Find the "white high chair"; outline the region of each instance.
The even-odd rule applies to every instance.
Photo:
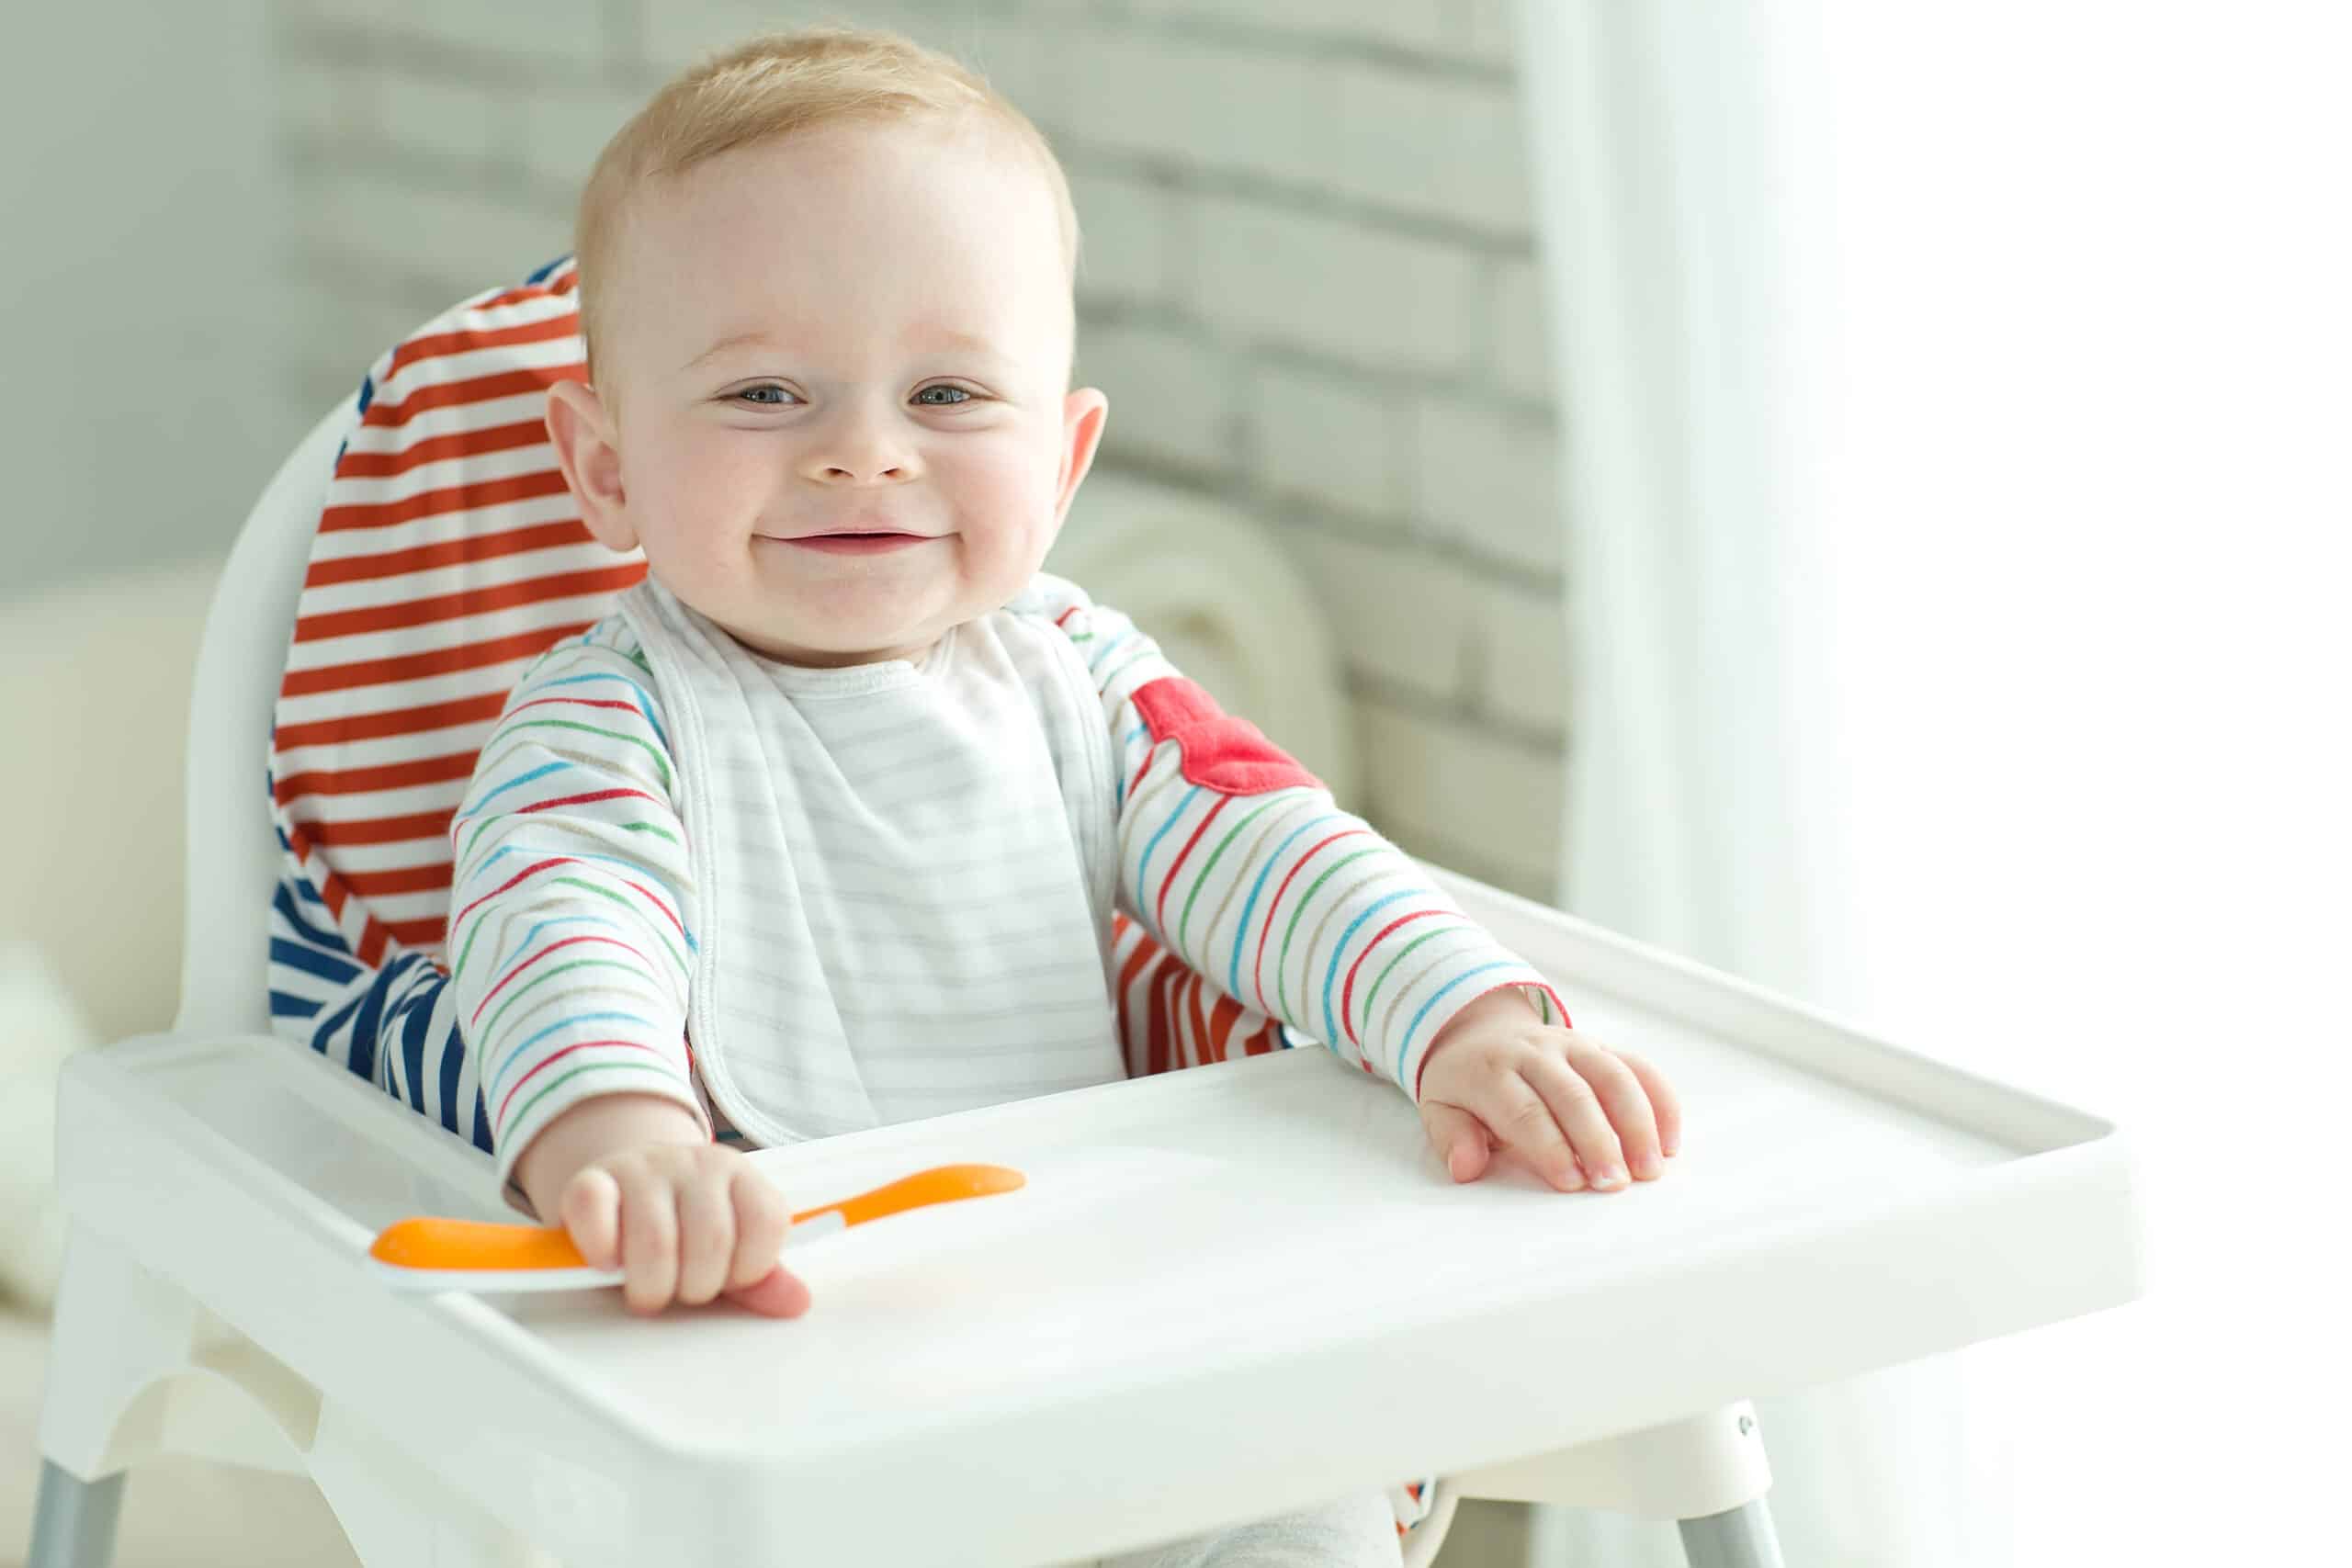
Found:
[[[1035,1568],[1304,1506],[1402,1474],[1443,1473],[1437,1515],[1408,1540],[1408,1562],[1427,1563],[1457,1495],[1560,1502],[1676,1520],[1696,1568],[1778,1563],[1750,1398],[1857,1373],[2129,1301],[2140,1292],[2139,1235],[2128,1149],[2107,1121],[1872,1039],[1781,997],[1431,866],[1429,874],[1571,999],[1577,1025],[1658,1061],[1691,1109],[1692,1134],[1664,1179],[1612,1196],[1561,1195],[1511,1168],[1458,1188],[1439,1168],[1408,1100],[1319,1051],[1288,1051],[752,1155],[788,1194],[842,1194],[917,1167],[973,1158],[1024,1169],[1024,1192],[864,1226],[804,1256],[813,1311],[782,1323],[717,1306],[632,1319],[615,1294],[395,1296],[357,1265],[379,1227],[418,1212],[513,1221],[490,1197],[491,1157],[333,1064],[268,1032],[260,920],[278,864],[255,778],[323,477],[353,412],[323,419],[275,478],[243,530],[213,604],[196,677],[189,753],[187,953],[175,1027],[75,1055],[59,1084],[58,1188],[72,1227],[43,1404],[32,1568],[107,1564],[126,1469],[166,1450],[311,1475],[368,1564],[900,1563]]]

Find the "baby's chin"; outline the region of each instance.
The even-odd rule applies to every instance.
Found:
[[[770,659],[801,667],[842,668],[901,659],[918,661],[934,646],[944,628],[929,620],[901,621],[834,617],[815,625],[804,618],[754,614],[737,619],[717,615],[709,617],[745,647]]]
[[[653,562],[653,570],[679,599],[752,650],[784,662],[812,667],[845,667],[902,658],[919,660],[951,626],[992,614],[1018,597],[1035,572],[1002,570],[982,582],[962,571],[835,571],[820,567],[807,574],[773,570],[716,570],[706,561],[684,581]]]

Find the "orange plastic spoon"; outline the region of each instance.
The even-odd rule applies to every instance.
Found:
[[[590,1268],[564,1228],[420,1216],[397,1222],[378,1234],[368,1251],[367,1266],[395,1289],[409,1291],[560,1291],[620,1284],[625,1271]],[[1026,1184],[1021,1171],[988,1164],[956,1164],[930,1168],[853,1197],[794,1214],[785,1247],[803,1246],[858,1224],[923,1206],[1013,1190]]]

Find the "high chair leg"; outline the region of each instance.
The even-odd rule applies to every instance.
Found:
[[[27,1568],[111,1568],[124,1476],[120,1473],[85,1482],[51,1461],[43,1459]]]
[[[38,1447],[43,1461],[28,1568],[106,1568],[112,1561],[126,1467],[141,1454],[138,1440],[114,1441],[119,1419],[142,1389],[183,1365],[196,1331],[199,1308],[187,1295],[145,1271],[119,1246],[79,1224],[71,1227],[54,1306]]]
[[[28,1568],[110,1568],[127,1468],[161,1453],[179,1453],[309,1476],[321,1491],[364,1568],[555,1568],[555,1562],[384,1439],[344,1405],[328,1399],[216,1317],[177,1284],[147,1269],[114,1241],[77,1224],[71,1231],[54,1311],[39,1443],[43,1463]]]
[[[1690,1568],[1781,1568],[1782,1560],[1766,1500],[1760,1497],[1730,1510],[1706,1517],[1679,1520],[1679,1534]]]
[[[365,1568],[560,1568],[554,1558],[536,1548],[445,1484],[335,1403],[322,1405],[316,1438],[309,1454],[310,1470]]]
[[[1676,1520],[1690,1568],[1781,1568],[1777,1537],[1765,1499],[1771,1478],[1751,1404],[1743,1402],[1702,1415],[1455,1476],[1462,1495],[1607,1509],[1649,1519]]]

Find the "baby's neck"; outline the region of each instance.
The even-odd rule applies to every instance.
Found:
[[[821,650],[807,650],[766,644],[713,622],[713,626],[760,662],[787,670],[816,671],[842,671],[901,662],[920,667],[927,661],[944,640],[942,637],[933,637],[918,644],[865,651],[837,653]]]

